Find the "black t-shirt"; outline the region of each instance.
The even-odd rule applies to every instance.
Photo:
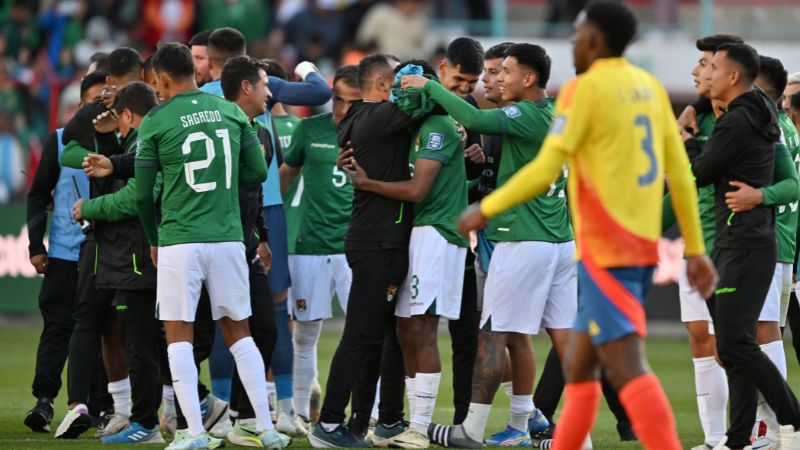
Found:
[[[339,123],[337,130],[339,146],[345,147],[349,140],[354,151],[354,157],[371,179],[390,182],[406,180],[410,179],[408,159],[412,136],[411,132],[417,123],[391,102],[366,102],[360,101],[353,104],[344,119]],[[346,239],[348,241],[376,242],[406,245],[409,239],[412,222],[413,204],[391,199],[366,191],[355,190],[352,213]]]

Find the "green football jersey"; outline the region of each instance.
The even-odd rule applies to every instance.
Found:
[[[295,242],[302,215],[301,204],[303,189],[303,177],[302,174],[287,188],[283,204],[287,226],[287,232],[288,250],[289,254],[295,254]],[[272,116],[275,124],[275,131],[285,158],[285,155],[291,144],[293,135],[297,126],[301,119],[297,117],[289,115],[285,116]]]
[[[557,243],[570,241],[574,238],[567,207],[565,191],[566,185],[566,167],[563,174],[552,183],[549,191],[532,200],[527,201],[498,215],[490,220],[487,230],[487,238],[496,242],[511,241],[540,241]],[[537,156],[544,139],[548,134],[554,112],[554,99],[548,98],[534,102],[524,101],[496,110],[500,123],[504,124],[502,136],[503,141],[497,180],[497,187],[502,186],[519,170]]]
[[[796,244],[796,238],[798,219],[798,200],[785,205],[776,206],[776,231],[778,246],[778,257],[777,261],[781,263],[794,263]],[[800,138],[797,131],[791,119],[785,112],[781,111],[779,115],[779,124],[782,130],[784,143],[795,164],[796,169],[800,171]]]
[[[713,249],[714,241],[716,233],[715,210],[715,191],[713,183],[697,189],[698,195],[698,204],[701,222],[701,227],[705,243],[707,253],[710,254]],[[717,119],[713,113],[706,114],[702,114],[697,117],[697,123],[699,130],[697,140],[702,147],[712,134]]]
[[[304,119],[297,124],[293,139],[284,156],[286,164],[293,167],[302,167],[302,218],[299,222],[294,245],[295,254],[316,255],[344,254],[344,241],[352,208],[353,190],[348,176],[335,165],[339,151],[336,128],[332,119],[332,113],[325,113]]]
[[[409,156],[409,163],[412,169],[418,159],[426,159],[436,161],[443,164],[425,198],[414,205],[413,226],[433,226],[448,242],[461,247],[468,247],[468,241],[457,232],[456,224],[459,216],[467,206],[467,182],[461,137],[452,118],[445,115],[431,115],[423,122],[414,139]]]
[[[240,173],[251,169],[259,157],[264,173],[266,167],[263,152],[255,131],[242,111],[237,105],[217,96],[194,90],[175,96],[150,111],[139,126],[137,166],[157,165],[162,173],[163,183],[161,210],[161,221],[158,227],[158,246],[165,246],[177,244],[239,241],[243,239],[238,199],[238,185]]]

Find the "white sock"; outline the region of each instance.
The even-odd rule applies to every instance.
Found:
[[[423,373],[417,372],[414,381],[414,392],[415,398],[414,403],[415,407],[412,411],[410,428],[427,437],[427,432],[428,426],[431,422],[441,377],[441,373]]]
[[[762,394],[759,391],[759,400],[757,410],[755,427],[758,427],[759,422],[763,420],[767,427],[767,437],[776,441],[779,431],[780,424],[777,421],[776,415],[766,402]],[[779,371],[785,380],[787,376],[787,369],[783,341],[778,340],[766,344],[760,345],[761,350],[766,354]]]
[[[513,395],[513,383],[512,381],[509,381],[501,383],[501,386],[508,398],[511,399]]]
[[[279,413],[285,413],[289,415],[291,415],[291,414],[293,410],[293,398],[288,398],[284,399],[278,400],[278,409]]]
[[[267,396],[267,384],[265,378],[265,368],[263,360],[252,338],[248,336],[239,340],[230,347],[230,351],[233,356],[240,379],[251,403],[256,417],[256,431],[260,432],[274,428],[271,418]]]
[[[162,397],[163,409],[162,414],[166,417],[171,417],[176,415],[176,411],[174,401],[174,388],[170,385],[162,385]]]
[[[198,373],[194,362],[193,347],[190,342],[176,342],[168,345],[168,356],[174,391],[187,422],[189,436],[196,436],[206,431],[203,425],[197,389],[198,381]]]
[[[415,391],[415,378],[410,377],[406,377],[405,380],[406,393],[409,406],[410,415],[409,416],[413,415],[414,411]]]
[[[530,414],[534,411],[534,405],[532,395],[528,394],[529,395],[512,395],[510,407],[511,418],[509,425],[513,428],[519,431],[526,432],[528,431],[528,419],[530,418]]]
[[[724,437],[727,430],[726,420],[727,414],[728,387],[726,373],[713,356],[700,358],[693,358],[698,411],[706,443],[710,445],[715,445]]]
[[[113,400],[115,413],[127,416],[131,416],[131,390],[130,379],[126,377],[125,379],[114,382],[109,382],[107,386],[108,391]]]
[[[317,369],[317,345],[321,332],[322,320],[308,322],[294,321],[294,347],[293,370],[293,404],[295,412],[306,419],[310,417],[310,400],[312,387]]]
[[[479,442],[483,442],[483,436],[491,408],[491,404],[470,403],[467,416],[462,425],[466,434],[472,439]]]
[[[380,392],[381,388],[381,379],[380,376],[376,385],[376,391],[375,400],[372,409],[370,419],[377,422],[379,415]]]

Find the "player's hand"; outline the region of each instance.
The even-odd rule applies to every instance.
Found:
[[[38,274],[43,274],[47,273],[48,262],[48,258],[47,254],[41,254],[30,257],[30,262],[35,269]]]
[[[103,102],[107,109],[111,109],[114,102],[116,93],[117,93],[118,89],[115,85],[105,85],[102,90],[101,101]]]
[[[467,131],[461,123],[456,121],[456,127],[461,139],[462,146],[466,147],[466,146],[468,135]]]
[[[401,78],[401,86],[404,91],[411,87],[422,89],[428,83],[429,79],[422,76],[416,75],[406,75]]]
[[[153,266],[157,268],[158,260],[158,247],[156,246],[152,246],[151,244],[150,249],[150,255]]]
[[[485,228],[488,223],[488,218],[482,213],[478,204],[472,204],[460,215],[457,226],[459,233],[466,238],[469,238],[470,232],[474,230]]]
[[[697,122],[697,115],[696,111],[693,106],[689,105],[683,111],[677,119],[678,125],[681,129],[690,128],[693,130],[693,135],[699,133],[699,128]]]
[[[301,80],[305,81],[306,77],[312,72],[320,72],[319,68],[314,64],[308,61],[304,61],[300,63],[295,67],[295,73]]]
[[[486,159],[481,146],[478,144],[473,144],[464,150],[465,159],[467,158],[472,162],[476,164],[483,164]]]
[[[353,159],[353,149],[349,145],[350,143],[348,142],[348,146],[341,148],[337,157],[336,164],[339,169],[344,169],[350,166]]]
[[[718,275],[712,262],[708,256],[704,254],[702,255],[694,256],[686,258],[687,264],[687,275],[690,285],[698,291],[703,298],[707,299],[711,297],[717,287],[718,279]]]
[[[116,131],[118,127],[117,123],[117,119],[115,114],[112,110],[108,110],[98,115],[93,121],[94,127],[97,132],[102,133],[108,133]]]
[[[726,204],[731,211],[737,213],[748,211],[763,203],[763,194],[761,190],[752,187],[744,183],[736,181],[732,181],[728,183],[738,190],[726,192]]]
[[[266,273],[270,270],[272,263],[272,253],[266,242],[263,242],[258,245],[257,250],[257,256],[260,261],[263,268]]]
[[[114,170],[112,163],[107,157],[99,154],[90,154],[83,159],[82,166],[86,174],[90,177],[106,177],[112,175]]]
[[[84,204],[84,200],[85,199],[81,198],[77,200],[73,206],[72,214],[74,219],[79,222],[82,218],[81,209],[83,202]]]
[[[695,137],[696,136],[690,133],[684,128],[680,128],[680,132],[683,142],[685,142]]]
[[[369,179],[368,175],[352,156],[349,164],[343,166],[342,170],[344,170],[348,175],[350,179],[352,187],[355,189],[362,189],[364,185]]]

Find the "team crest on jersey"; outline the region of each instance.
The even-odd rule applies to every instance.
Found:
[[[504,109],[504,111],[508,118],[509,118],[513,119],[521,116],[521,112],[517,106],[515,105],[511,105]]]
[[[307,304],[305,299],[297,299],[296,302],[296,307],[297,311],[302,313],[307,311]]]
[[[558,115],[553,121],[551,129],[551,133],[558,135],[562,134],[565,128],[567,120],[566,116],[562,115]]]
[[[433,133],[429,133],[426,148],[433,150],[442,150],[444,143],[444,135],[440,133],[431,132]]]

